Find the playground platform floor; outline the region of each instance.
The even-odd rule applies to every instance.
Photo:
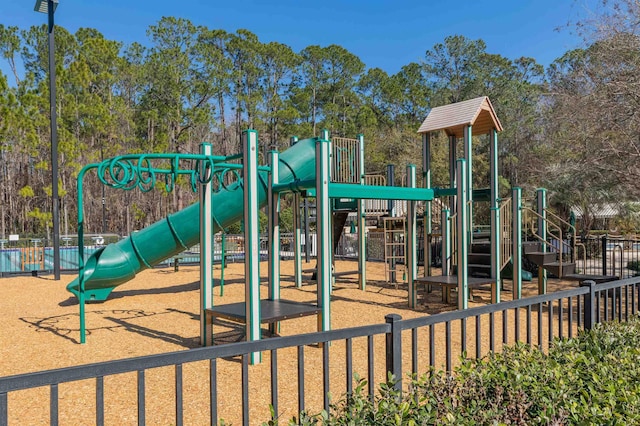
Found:
[[[143,271],[134,280],[117,288],[105,303],[87,305],[87,344],[78,345],[78,303],[64,287],[76,276],[63,274],[61,281],[54,281],[52,276],[4,278],[0,280],[0,376],[4,376],[70,366],[194,348],[199,346],[199,267],[181,266],[179,273],[170,268]],[[456,309],[453,305],[443,303],[438,289],[429,294],[420,289],[419,308],[408,310],[406,285],[395,286],[384,281],[384,263],[367,263],[368,280],[366,293],[357,289],[356,276],[337,280],[332,295],[332,325],[334,329],[384,322],[385,314],[398,313],[405,319]],[[135,424],[136,412],[135,374],[105,378],[106,424]],[[147,377],[147,424],[173,424],[173,370],[164,368],[149,373]],[[90,381],[60,386],[60,424],[94,424],[94,384]],[[185,424],[206,424],[208,384],[207,363],[184,366]],[[235,424],[240,423],[240,363],[235,360],[223,360],[218,367],[220,417]],[[14,394],[9,398],[10,424],[48,424],[48,388]],[[296,351],[282,350],[278,359],[279,369],[280,405],[287,419],[297,405],[297,376]],[[267,420],[269,368],[268,352],[260,365],[250,366],[250,397],[252,417]],[[320,363],[320,349],[309,347],[305,349],[307,407],[321,407],[321,377],[316,370]],[[225,273],[224,296],[220,296],[220,287],[214,289],[215,305],[239,302],[244,299],[243,264],[230,264]],[[298,290],[293,283],[293,262],[283,262],[282,299],[312,303],[316,300],[316,284],[311,281]],[[331,346],[331,386],[336,388],[334,399],[340,398],[345,384],[344,344],[337,343]],[[220,319],[214,324],[215,342],[231,342],[244,340],[242,325]],[[308,316],[281,322],[280,335],[291,335],[316,331],[316,317]],[[354,371],[366,374],[366,340],[354,343]],[[376,372],[383,375],[384,357],[384,337],[374,339]],[[474,290],[474,299],[470,306],[490,303],[490,293],[488,288]],[[575,282],[549,281],[549,292],[576,286]],[[357,269],[355,262],[337,261],[337,272]],[[533,295],[537,289],[537,282],[524,284],[524,295]],[[444,347],[444,331],[436,330],[436,346]],[[420,365],[427,366],[426,343],[421,353]],[[408,350],[404,362],[406,371],[410,371],[411,359]],[[509,300],[512,292],[504,291],[503,300]],[[266,298],[267,285],[262,285],[262,298]],[[262,262],[261,271],[266,275],[267,263]],[[460,338],[457,332],[452,335],[453,344]],[[312,268],[315,264],[303,264],[304,268]],[[220,278],[217,266],[213,276]],[[498,323],[496,332],[502,332]],[[382,375],[375,382],[385,379]]]

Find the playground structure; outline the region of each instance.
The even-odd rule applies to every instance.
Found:
[[[330,302],[333,279],[333,254],[349,211],[357,210],[355,227],[358,231],[358,286],[366,290],[365,245],[365,221],[368,199],[370,204],[400,200],[406,204],[406,216],[386,219],[402,224],[392,232],[392,243],[404,246],[403,260],[406,270],[409,308],[417,305],[418,284],[439,285],[448,301],[451,289],[457,289],[457,304],[460,309],[467,309],[470,287],[491,284],[493,303],[500,302],[502,272],[510,264],[514,298],[520,298],[522,283],[522,202],[519,188],[512,188],[512,199],[500,199],[498,191],[498,132],[503,129],[488,98],[483,97],[432,109],[419,130],[423,146],[423,188],[417,188],[416,169],[412,164],[406,168],[406,186],[372,185],[382,180],[366,177],[364,165],[364,139],[330,138],[326,131],[318,138],[292,140],[291,147],[282,153],[269,152],[269,165],[258,166],[258,134],[250,129],[243,133],[243,153],[230,156],[213,156],[211,144],[203,144],[200,154],[149,154],[120,156],[84,167],[78,177],[78,192],[82,195],[82,181],[88,171],[94,168],[103,184],[126,190],[138,188],[146,192],[154,187],[158,176],[164,177],[167,190],[172,190],[179,177],[186,178],[200,195],[200,202],[171,215],[117,243],[100,248],[84,262],[83,247],[79,247],[79,277],[67,287],[80,300],[81,342],[85,342],[84,304],[87,300],[104,301],[114,288],[134,277],[136,273],[178,254],[200,241],[201,314],[200,327],[202,345],[212,345],[212,319],[218,317],[245,323],[247,340],[260,340],[260,323],[265,322],[275,331],[280,320],[303,315],[317,315],[317,331],[331,330]],[[296,286],[302,285],[301,198],[315,197],[317,244],[317,304],[296,304],[280,299],[280,228],[278,219],[282,197],[293,196],[295,279]],[[212,236],[240,219],[244,221],[245,302],[233,306],[213,304]],[[583,278],[567,267],[572,262],[563,262],[564,249],[560,246],[559,255],[547,241],[546,193],[542,190],[538,193],[537,226],[534,234],[543,242],[526,253],[540,264],[539,293],[546,292],[546,271],[559,262],[556,276]],[[445,130],[449,140],[449,188],[431,188],[431,133]],[[490,189],[474,189],[472,183],[472,137],[488,133],[490,141]],[[268,209],[269,294],[267,300],[260,300],[258,210],[266,204]],[[435,197],[449,200],[441,214],[442,276],[433,276],[429,263],[432,256],[432,203]],[[475,231],[473,202],[489,201],[491,218],[488,244]],[[424,276],[417,275],[417,202],[425,203],[422,223]],[[82,199],[80,195],[78,237],[83,236]],[[463,139],[464,156],[458,159],[456,149],[458,137]],[[476,242],[490,252],[473,252]],[[389,258],[390,273],[396,259]],[[251,360],[257,361],[260,355],[255,353]],[[557,261],[551,262],[550,251]],[[571,254],[575,263],[575,249]]]

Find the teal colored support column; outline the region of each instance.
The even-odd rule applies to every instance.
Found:
[[[432,204],[430,200],[426,200],[425,203],[425,207],[423,223],[423,252],[424,276],[432,276],[431,267],[432,251],[431,247],[432,221]],[[431,189],[431,166],[430,133],[426,133],[422,135],[423,149],[423,184],[424,188]]]
[[[512,227],[513,233],[512,237],[513,275],[513,295],[514,299],[520,299],[522,295],[522,278],[521,274],[522,268],[522,211],[521,188],[515,186],[512,190]]]
[[[406,250],[406,259],[408,272],[407,276],[408,282],[408,302],[410,308],[415,308],[417,304],[417,287],[415,284],[415,279],[417,275],[417,216],[416,201],[407,201],[407,227]],[[416,169],[415,165],[407,165],[407,187],[412,188],[416,188]]]
[[[299,289],[302,285],[302,243],[302,229],[300,213],[301,201],[301,197],[299,193],[293,193],[293,217],[294,239],[294,276],[295,286]],[[290,138],[290,145],[292,146],[296,144],[298,140],[298,137],[294,136]]]
[[[328,157],[329,161],[328,170],[328,183],[332,182],[334,176],[333,175],[335,165],[334,164],[333,146],[330,137],[330,133],[328,129],[323,129],[321,133],[321,139],[328,141]],[[331,241],[331,247],[330,251],[331,255],[331,261],[332,269],[334,264],[333,239],[333,211],[330,204],[329,224],[328,231],[329,241]],[[330,290],[331,292],[334,283],[332,276],[331,281],[331,286]]]
[[[358,261],[359,283],[359,288],[364,291],[366,288],[366,219],[365,200],[359,198],[358,202],[357,217],[358,247]],[[365,185],[365,162],[364,139],[364,135],[360,134],[357,137],[358,141],[359,155],[358,170],[360,185]]]
[[[456,188],[456,172],[457,150],[457,138],[453,135],[449,135],[449,180],[450,188]],[[456,201],[455,196],[449,198],[449,210],[455,214],[456,210]]]
[[[260,326],[260,285],[259,262],[259,224],[258,215],[259,211],[258,194],[258,136],[256,131],[248,130],[243,133],[243,162],[244,168],[243,173],[244,216],[245,258],[245,290],[246,340],[251,341],[261,340]],[[250,355],[250,363],[257,363],[261,361],[261,353],[257,352]]]
[[[499,207],[500,200],[499,195],[498,147],[498,132],[494,127],[490,134],[490,190],[491,230],[490,234],[491,242],[491,277],[496,280],[492,295],[492,303],[500,303],[501,277],[501,266],[503,261],[500,257],[502,240],[500,228]]]
[[[332,277],[332,252],[331,227],[331,211],[329,195],[329,173],[330,165],[329,140],[320,139],[316,140],[316,209],[317,245],[317,302],[321,310],[318,319],[318,331],[331,330],[330,311],[330,297]]]
[[[207,164],[199,169],[204,171],[201,180],[207,182],[201,185],[200,192],[200,305],[200,337],[201,345],[206,346],[212,345],[212,325],[206,321],[205,310],[213,307],[213,228],[212,199],[212,188],[211,173],[213,172]],[[212,145],[208,143],[203,143],[200,147],[200,154],[212,156]]]
[[[271,170],[269,175],[268,202],[268,209],[269,213],[268,222],[268,242],[269,250],[268,281],[269,285],[268,298],[271,300],[280,300],[280,252],[281,248],[280,241],[280,227],[279,223],[280,205],[280,194],[273,191],[273,185],[277,185],[279,181],[278,177],[279,173],[279,153],[276,151],[270,151],[270,158]],[[279,323],[270,323],[269,328],[272,334],[279,330]]]
[[[451,247],[452,246],[451,241],[450,213],[449,209],[442,209],[441,219],[442,239],[441,245],[442,253],[442,275],[446,276],[450,275],[452,258]]]
[[[468,309],[468,234],[469,236],[468,224],[467,193],[468,189],[466,172],[467,174],[466,162],[463,158],[457,161],[456,176],[458,184],[457,189],[457,214],[456,218],[457,234],[457,262],[458,306],[459,309]]]
[[[276,300],[280,299],[280,229],[279,221],[280,205],[280,195],[272,190],[273,186],[278,184],[279,164],[279,153],[276,151],[270,151],[270,158],[271,170],[269,176],[268,201],[268,212],[269,210],[268,224],[269,228],[268,233],[269,257],[268,274],[269,289],[268,296],[270,300]]]
[[[546,210],[547,206],[546,197],[546,189],[540,187],[537,191],[537,211],[540,216],[537,221],[538,233],[543,241],[547,242],[547,219]],[[546,294],[547,288],[547,270],[540,266],[538,268],[538,288],[539,294]],[[542,243],[540,252],[546,252],[547,248],[546,244]],[[562,242],[559,246],[562,254]]]
[[[502,262],[500,246],[503,242],[498,238],[501,234],[500,229],[501,223],[499,206],[495,208],[491,208],[492,243],[492,250],[491,258],[492,276],[495,280],[495,284],[492,288],[492,298],[491,296],[492,303],[500,303],[501,297],[501,270]],[[493,238],[497,238],[497,244],[493,243]],[[496,230],[495,235],[494,234],[494,225]]]
[[[468,202],[467,205],[468,213],[467,211],[468,229],[468,244],[473,243],[473,228],[474,224],[473,217],[473,173],[472,169],[473,159],[472,134],[472,125],[467,125],[464,129],[464,154],[466,162],[467,197]]]
[[[224,277],[226,265],[226,233],[222,231],[221,238],[221,267],[220,290],[220,297],[224,296]]]

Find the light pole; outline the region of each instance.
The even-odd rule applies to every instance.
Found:
[[[48,15],[48,35],[49,65],[50,115],[51,137],[51,160],[52,182],[52,209],[53,231],[54,269],[54,279],[59,281],[60,277],[59,210],[58,181],[58,162],[56,97],[55,64],[54,17],[55,10],[58,4],[58,0],[36,0],[35,9],[36,12],[45,13]]]

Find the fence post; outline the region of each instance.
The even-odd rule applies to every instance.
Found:
[[[604,235],[601,238],[601,242],[602,264],[602,275],[606,276],[607,274],[607,237],[608,236]]]
[[[589,287],[589,293],[585,294],[584,313],[584,330],[591,330],[595,326],[596,320],[595,304],[596,292],[596,285],[595,281],[588,280],[580,283],[580,287]]]
[[[402,319],[400,315],[396,314],[389,314],[385,316],[385,322],[391,326],[391,331],[386,334],[386,368],[387,374],[392,373],[394,377],[395,383],[394,387],[400,391],[402,388],[402,345],[400,321]]]

